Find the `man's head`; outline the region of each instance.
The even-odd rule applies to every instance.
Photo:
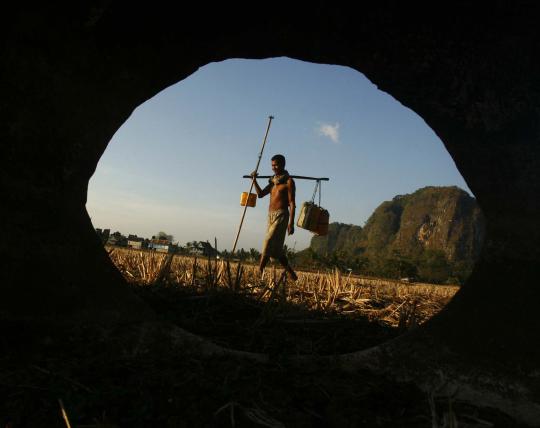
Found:
[[[271,164],[272,170],[274,174],[279,175],[283,173],[285,166],[285,157],[280,154],[276,154],[278,155],[274,155],[271,159]]]

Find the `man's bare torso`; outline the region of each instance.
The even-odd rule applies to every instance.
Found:
[[[288,209],[289,205],[289,183],[293,181],[290,178],[287,183],[274,185],[272,186],[270,194],[270,198],[269,211],[274,211],[284,209]]]

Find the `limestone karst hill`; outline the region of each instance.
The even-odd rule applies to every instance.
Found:
[[[316,236],[312,238],[310,249],[315,256],[347,259],[351,264],[355,261],[370,273],[394,276],[415,274],[427,280],[444,281],[444,275],[460,278],[466,276],[479,256],[485,233],[485,227],[483,215],[475,199],[462,189],[453,187],[424,187],[410,194],[396,196],[392,200],[381,203],[369,218],[364,227],[339,223],[331,223],[327,237]],[[388,272],[392,260],[398,260],[402,263],[398,268],[401,272]],[[439,273],[432,272],[435,266]]]

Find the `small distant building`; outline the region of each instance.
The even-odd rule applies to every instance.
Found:
[[[127,246],[134,249],[140,249],[144,248],[145,240],[144,238],[138,237],[136,236],[138,235],[133,235],[129,234],[127,240]]]
[[[110,235],[107,241],[107,245],[120,246],[126,247],[127,245],[127,238],[119,232],[117,231]]]
[[[165,239],[151,239],[149,243],[148,244],[148,249],[154,250],[160,252],[166,252],[164,253],[172,252],[175,247],[171,242]]]

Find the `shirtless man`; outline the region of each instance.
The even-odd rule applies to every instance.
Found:
[[[269,179],[269,184],[262,190],[255,178],[254,184],[259,199],[270,193],[270,199],[267,231],[262,250],[259,268],[262,274],[270,258],[273,258],[278,260],[292,279],[297,281],[297,275],[290,266],[283,248],[286,231],[291,236],[294,232],[295,200],[295,184],[293,180],[285,169],[285,157],[279,154],[271,157],[271,166],[275,175]],[[251,175],[256,177],[255,172]]]

